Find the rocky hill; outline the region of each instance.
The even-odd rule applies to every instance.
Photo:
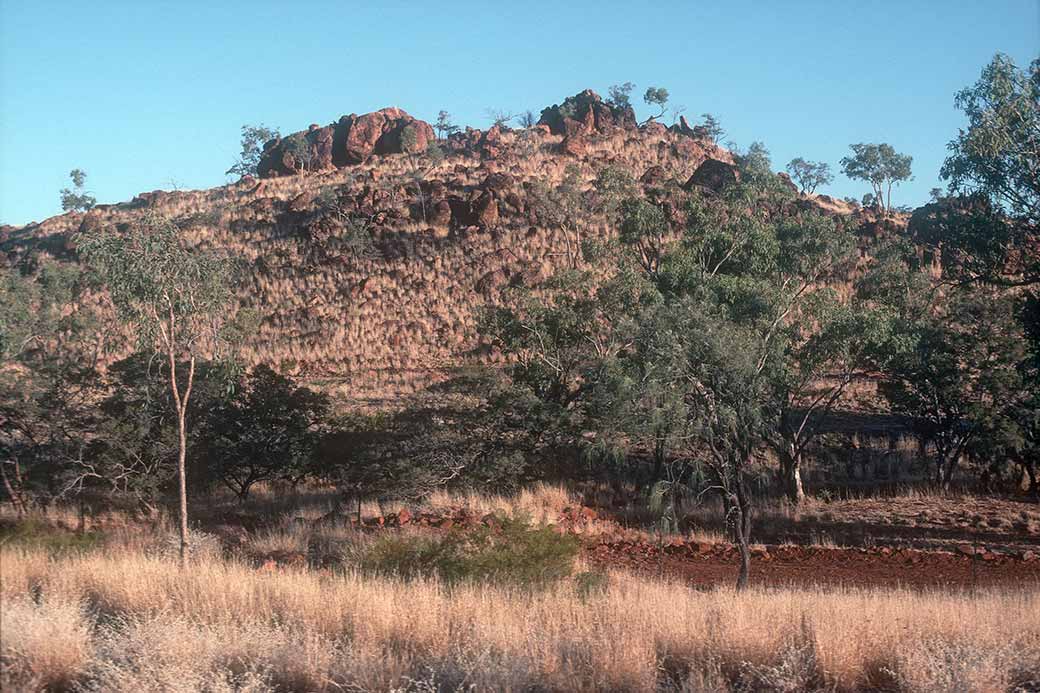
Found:
[[[567,263],[566,235],[541,214],[532,197],[537,186],[558,184],[570,169],[587,189],[606,166],[623,166],[647,191],[668,200],[666,190],[717,189],[738,176],[732,155],[682,120],[670,128],[653,121],[638,125],[631,109],[612,106],[590,90],[543,110],[539,124],[527,129],[466,129],[441,142],[444,159],[430,158],[425,146],[436,138],[430,125],[394,107],[341,119],[267,143],[257,177],[209,190],[144,192],[127,203],[99,206],[87,213],[67,213],[27,227],[0,229],[0,257],[11,263],[33,252],[74,260],[73,236],[79,230],[128,224],[147,213],[158,213],[175,221],[193,243],[222,249],[242,260],[248,269],[237,300],[263,316],[258,330],[239,346],[239,355],[249,363],[268,363],[354,397],[379,400],[407,395],[443,377],[448,371],[473,360],[491,362],[498,357],[481,346],[474,328],[480,307],[499,298],[508,287],[535,284]],[[581,221],[586,237],[608,237],[612,232],[607,219],[591,211]],[[868,214],[821,195],[805,202],[835,214]],[[678,224],[681,214],[677,204],[670,210]]]

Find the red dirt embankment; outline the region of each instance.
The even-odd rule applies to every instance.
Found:
[[[1031,550],[1013,551],[990,547],[959,545],[955,551],[926,551],[885,547],[868,548],[845,548],[814,546],[759,546],[752,548],[751,577],[754,583],[774,586],[824,584],[858,586],[962,587],[1017,584],[1035,586],[1040,583],[1040,554]],[[730,584],[736,580],[739,562],[737,551],[732,545],[668,540],[659,544],[644,542],[599,542],[587,545],[586,556],[592,563],[605,567],[625,567],[641,573],[679,576],[696,585]]]

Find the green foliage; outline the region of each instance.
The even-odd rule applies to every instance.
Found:
[[[733,154],[736,165],[745,179],[759,187],[766,185],[766,181],[773,179],[772,165],[769,151],[762,142],[755,141],[749,146],[746,153],[734,148]]]
[[[69,175],[73,185],[73,189],[65,188],[60,191],[62,208],[65,211],[71,211],[80,212],[88,210],[92,208],[96,205],[96,198],[87,193],[84,188],[86,177],[86,173],[79,169],[73,169]]]
[[[952,190],[968,192],[982,192],[993,199],[1009,214],[1023,219],[1033,226],[1040,222],[1040,182],[1036,175],[1037,156],[1040,149],[1040,59],[1034,60],[1026,71],[1020,70],[1008,56],[998,53],[984,69],[977,83],[956,94],[955,104],[968,117],[968,125],[950,144],[951,155],[942,166],[942,178],[949,180]]]
[[[33,549],[42,549],[52,554],[63,555],[93,550],[103,544],[104,536],[97,532],[74,532],[57,528],[35,518],[24,518],[12,523],[0,524],[0,546],[22,546]]]
[[[717,145],[725,134],[725,132],[720,123],[714,115],[710,113],[703,113],[701,126],[706,131],[707,138]]]
[[[645,103],[651,106],[660,107],[660,112],[653,117],[657,118],[661,117],[666,113],[669,97],[669,93],[667,89],[662,87],[654,87],[652,86],[647,88],[643,98]]]
[[[1026,404],[1027,390],[1022,379],[1029,376],[1021,367],[1025,357],[1025,340],[1013,316],[1011,299],[980,290],[956,292],[934,310],[903,325],[909,340],[909,347],[894,354],[885,368],[890,377],[880,388],[895,411],[910,414],[919,435],[934,446],[936,451],[936,483],[949,488],[961,456],[972,443],[1001,431],[1004,419],[1013,408]]]
[[[841,159],[842,170],[848,178],[868,181],[873,189],[874,199],[887,210],[891,207],[891,189],[894,184],[911,179],[912,156],[897,153],[892,146],[886,143],[878,144],[859,143],[850,145],[854,155]],[[863,206],[868,206],[865,200]]]
[[[827,163],[807,161],[799,156],[789,162],[786,168],[791,177],[800,187],[802,193],[814,194],[819,185],[828,185],[834,180]]]
[[[623,202],[637,194],[637,185],[629,170],[622,166],[614,165],[608,165],[599,171],[593,185],[597,198],[594,211],[604,214],[609,220],[614,220],[617,216]]]
[[[202,438],[211,472],[240,497],[246,498],[256,482],[278,480],[298,481],[312,469],[313,457],[321,438],[326,434],[331,407],[327,396],[297,385],[289,378],[264,365],[258,365],[228,396],[218,399],[207,413]]]
[[[638,261],[643,270],[652,278],[657,275],[665,248],[665,240],[670,230],[667,217],[661,207],[641,198],[629,198],[622,203],[620,212],[621,222],[619,237],[621,243],[634,249],[638,254]]]
[[[616,84],[609,87],[607,103],[615,108],[626,108],[631,106],[630,96],[635,86],[632,82],[626,82],[622,84]]]
[[[976,84],[959,92],[954,102],[968,117],[968,126],[948,145],[951,152],[940,174],[950,182],[951,191],[962,194],[963,199],[943,200],[950,212],[929,221],[924,240],[944,253],[944,264],[963,279],[978,279],[994,284],[1027,286],[1040,284],[1040,183],[1036,175],[1040,154],[1040,58],[1025,71],[1018,69],[1007,55],[997,54],[985,69]]]
[[[444,110],[438,112],[438,117],[433,127],[438,134],[439,139],[445,139],[460,131],[460,127],[453,123],[451,114]]]
[[[225,174],[238,176],[255,175],[266,143],[279,138],[279,133],[277,129],[270,128],[262,125],[243,125],[241,129],[241,152],[238,160],[228,170]]]
[[[95,415],[91,394],[97,375],[92,366],[101,340],[93,311],[85,307],[70,311],[68,307],[76,304],[84,283],[78,266],[45,259],[34,265],[9,266],[0,272],[0,474],[4,491],[20,512],[31,504],[65,492],[63,470],[80,463],[84,437]]]
[[[315,157],[314,149],[308,137],[308,133],[304,132],[299,132],[289,136],[284,141],[284,152],[290,156],[292,160],[292,168],[297,172],[303,172],[312,169]]]
[[[589,200],[582,189],[581,171],[576,165],[569,165],[565,170],[562,180],[554,188],[539,181],[534,183],[529,190],[530,205],[540,224],[547,228],[558,230],[563,236],[566,253],[570,267],[576,269],[580,264],[582,257],[581,252],[584,229],[591,211]]]
[[[228,306],[233,265],[229,259],[215,252],[192,248],[185,242],[176,226],[164,217],[149,215],[124,234],[102,231],[86,234],[80,238],[79,252],[97,282],[106,288],[113,305],[121,318],[135,329],[143,348],[159,346],[164,350],[172,344],[177,349],[198,349],[202,340],[216,341]]]
[[[548,526],[532,527],[525,517],[496,516],[488,525],[466,531],[456,530],[443,537],[426,537],[402,535],[380,538],[361,556],[360,565],[364,570],[402,578],[435,577],[451,584],[462,582],[490,582],[531,588],[544,586],[571,575],[580,546],[578,539],[571,535],[558,533]]]

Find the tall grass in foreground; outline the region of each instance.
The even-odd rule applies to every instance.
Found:
[[[0,623],[3,690],[192,691],[675,691],[778,690],[1006,691],[1040,689],[1040,590],[1034,585],[973,595],[906,591],[820,590],[696,591],[677,583],[612,574],[605,589],[583,589],[580,581],[565,580],[543,590],[385,578],[304,570],[260,571],[232,561],[202,557],[183,573],[173,560],[128,549],[56,555],[35,548],[0,548]]]

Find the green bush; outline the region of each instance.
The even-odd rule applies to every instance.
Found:
[[[454,531],[442,537],[423,537],[402,535],[380,538],[361,556],[360,567],[369,572],[411,579],[417,577],[436,577],[450,584],[466,581],[510,584],[528,587],[544,585],[571,575],[580,546],[578,539],[572,536],[558,534],[550,527],[532,527],[524,517],[497,516],[486,525],[470,531]]]
[[[0,545],[22,545],[40,548],[53,553],[79,552],[96,548],[103,541],[103,535],[97,532],[75,532],[54,526],[35,518],[27,518],[14,522],[0,525]]]

